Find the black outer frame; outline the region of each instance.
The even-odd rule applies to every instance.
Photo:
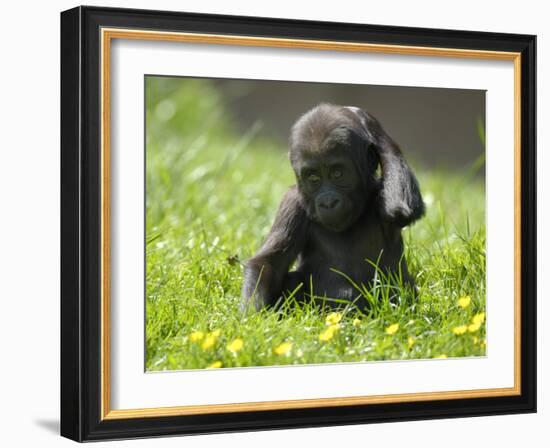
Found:
[[[536,36],[526,35],[292,20],[94,7],[78,7],[61,13],[61,435],[79,441],[305,427],[536,412],[536,71]],[[521,52],[521,298],[521,395],[515,396],[316,408],[114,420],[100,420],[100,355],[101,304],[100,199],[100,27],[105,27],[305,39]]]

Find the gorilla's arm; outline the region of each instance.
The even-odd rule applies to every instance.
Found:
[[[397,144],[386,134],[382,133],[378,138],[377,146],[382,175],[382,187],[380,193],[380,210],[382,217],[388,221],[393,223],[400,227],[404,227],[422,217],[425,210],[424,204],[422,199],[418,182],[414,174],[404,158]]]
[[[282,201],[271,229],[264,243],[256,255],[247,261],[244,272],[244,279],[242,291],[242,308],[246,309],[252,303],[257,310],[267,305],[272,305],[280,297],[282,287],[290,266],[301,251],[305,242],[307,227],[309,221],[301,204],[298,189],[294,186],[288,190]]]
[[[417,179],[403,156],[399,147],[389,136],[375,118],[365,111],[356,107],[348,107],[359,119],[368,141],[370,141],[376,149],[382,173],[381,189],[379,195],[379,209],[383,219],[400,227],[404,227],[422,217],[425,210]]]

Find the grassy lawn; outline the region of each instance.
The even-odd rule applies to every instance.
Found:
[[[336,315],[311,307],[287,309],[279,312],[268,310],[241,315],[238,311],[242,274],[242,262],[255,253],[269,229],[284,191],[295,182],[285,150],[261,137],[261,129],[258,125],[244,133],[237,134],[224,110],[224,101],[210,85],[202,81],[147,78],[146,220],[146,366],[148,370],[162,370],[336,362],[475,356],[485,355],[485,206],[484,183],[470,172],[428,171],[416,169],[427,208],[427,216],[404,232],[409,268],[420,289],[417,302],[390,303],[382,296],[366,315],[345,309]]]

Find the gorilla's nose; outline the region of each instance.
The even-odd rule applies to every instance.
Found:
[[[321,200],[319,205],[323,208],[329,210],[336,208],[339,204],[340,203],[340,199],[335,197],[326,197]]]

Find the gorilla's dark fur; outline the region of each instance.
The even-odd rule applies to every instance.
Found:
[[[376,270],[369,260],[387,272],[400,272],[405,282],[414,287],[403,256],[403,242],[400,229],[420,218],[425,211],[417,181],[396,143],[388,136],[375,118],[359,108],[321,104],[301,116],[291,130],[289,158],[297,178],[297,185],[290,188],[284,196],[269,234],[257,254],[246,263],[242,293],[244,310],[252,303],[257,309],[275,304],[278,299],[302,285],[297,296],[305,301],[312,284],[314,296],[352,301],[358,294],[348,279],[336,271],[344,273],[357,284],[369,284],[373,280]],[[289,268],[296,261],[296,270],[289,273]],[[375,173],[380,166],[381,177]]]

